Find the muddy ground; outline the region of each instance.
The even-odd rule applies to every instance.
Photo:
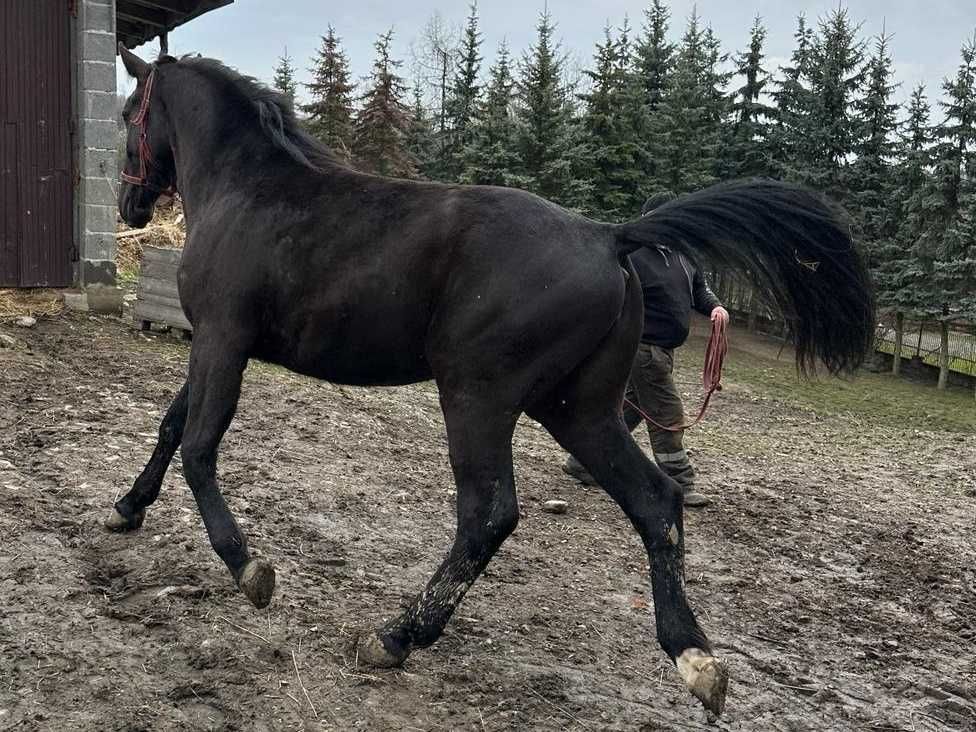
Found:
[[[579,487],[558,470],[562,455],[547,434],[526,420],[518,429],[515,454],[522,524],[468,596],[440,642],[393,672],[357,668],[344,652],[355,631],[384,620],[425,583],[451,541],[454,499],[442,424],[433,386],[361,391],[314,382],[261,365],[248,369],[241,409],[224,443],[219,470],[224,491],[257,552],[272,558],[280,579],[271,607],[258,613],[236,591],[207,540],[176,460],[141,532],[119,537],[99,528],[117,494],[127,489],[150,453],[159,419],[181,382],[189,348],[168,336],[145,337],[118,320],[66,316],[25,331],[0,325],[19,345],[0,354],[0,730],[634,729],[663,730],[708,729],[705,717],[655,643],[641,548],[625,518],[600,490]],[[733,382],[719,395],[705,426],[688,438],[701,474],[710,481],[716,504],[687,516],[691,600],[734,677],[720,730],[976,730],[976,451],[973,434],[923,430],[858,415],[817,412],[764,396],[761,385]],[[732,361],[775,364],[775,348],[736,333]],[[692,398],[701,342],[681,358],[681,379]],[[569,501],[569,514],[556,517],[540,509],[550,497]]]

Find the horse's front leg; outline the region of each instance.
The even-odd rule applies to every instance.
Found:
[[[239,399],[243,372],[247,362],[247,351],[224,335],[233,329],[199,329],[195,335],[191,351],[188,383],[189,387],[187,419],[182,442],[182,452],[184,473],[204,522],[212,547],[224,562],[241,589],[256,607],[263,608],[269,604],[275,583],[274,569],[267,560],[250,558],[246,538],[229,510],[216,482],[216,463],[219,444],[235,413]]]
[[[188,394],[188,384],[184,383],[168,410],[160,425],[157,444],[149,461],[129,492],[115,504],[114,510],[104,525],[112,531],[128,531],[138,529],[144,521],[146,509],[157,499],[167,469],[182,439],[187,416]]]

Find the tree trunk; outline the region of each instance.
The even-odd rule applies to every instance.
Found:
[[[894,358],[892,366],[892,374],[896,376],[900,375],[902,349],[904,330],[904,313],[898,312],[895,319],[895,331]]]
[[[750,288],[749,314],[748,319],[747,328],[750,333],[755,333],[757,328],[757,324],[759,305],[759,298],[755,288]]]
[[[945,390],[947,385],[949,372],[949,354],[948,331],[948,322],[944,319],[940,321],[941,340],[939,364],[940,368],[938,383],[938,390]]]

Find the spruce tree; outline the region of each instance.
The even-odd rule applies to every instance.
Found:
[[[656,113],[673,75],[676,58],[676,46],[668,40],[670,13],[666,0],[652,0],[651,4],[645,11],[645,21],[642,32],[635,45],[633,64],[634,72],[632,96],[628,101],[629,114],[638,139],[641,143],[641,187],[645,193],[660,187],[655,181],[658,176],[657,163],[665,156],[654,147],[659,138],[654,134],[653,124]]]
[[[945,100],[940,103],[945,115],[943,122],[936,126],[934,133],[937,141],[933,153],[933,175],[925,199],[925,224],[916,246],[916,252],[924,268],[932,274],[927,311],[945,314],[953,307],[968,306],[973,296],[976,250],[976,119],[976,36],[961,48],[961,62],[955,78],[943,81]]]
[[[578,210],[587,210],[589,186],[587,179],[587,151],[582,142],[580,131],[574,120],[571,93],[563,80],[564,60],[554,39],[555,28],[549,12],[545,11],[539,17],[537,42],[522,59],[516,106],[519,127],[518,149],[523,161],[526,182],[530,190],[546,198]]]
[[[850,184],[851,196],[850,207],[855,216],[859,238],[866,244],[869,264],[874,269],[880,267],[890,245],[897,233],[897,222],[893,205],[895,182],[892,169],[895,161],[898,106],[890,101],[897,87],[893,82],[892,60],[889,49],[890,37],[883,32],[876,40],[874,51],[865,68],[865,88],[863,96],[854,101],[856,138],[853,149],[857,157],[851,168]]]
[[[723,59],[711,29],[701,30],[697,13],[693,10],[680,46],[673,74],[651,122],[655,169],[654,186],[678,192],[692,191],[714,183],[719,171],[723,120],[729,109],[722,89],[728,76],[718,70]]]
[[[929,174],[931,163],[932,130],[929,124],[930,112],[924,85],[919,84],[913,91],[906,109],[897,146],[897,162],[892,175],[895,185],[891,195],[893,215],[897,228],[894,238],[881,242],[877,252],[879,263],[874,272],[874,279],[879,306],[910,314],[923,308],[927,275],[921,267],[915,254],[915,247],[926,224],[928,216],[926,211],[930,187]]]
[[[596,68],[584,72],[592,81],[590,93],[580,95],[586,106],[583,123],[590,152],[592,197],[590,213],[606,220],[630,219],[639,210],[642,179],[639,163],[639,147],[629,107],[632,103],[630,96],[633,86],[629,27],[625,24],[618,39],[613,38],[609,27],[604,29],[605,42],[597,44],[594,59]]]
[[[791,55],[790,65],[781,68],[782,80],[777,82],[772,95],[775,104],[774,121],[770,134],[770,149],[775,171],[778,176],[795,180],[801,178],[800,169],[809,164],[813,156],[811,134],[816,122],[814,118],[814,98],[810,86],[813,58],[812,52],[814,37],[812,29],[807,25],[805,16],[801,14],[797,20],[797,29],[794,35],[795,47]]]
[[[751,28],[749,49],[736,56],[736,74],[743,78],[742,85],[735,91],[732,104],[733,122],[731,128],[731,138],[727,154],[728,164],[725,168],[725,176],[738,178],[769,175],[772,171],[769,146],[770,120],[774,112],[763,100],[771,78],[763,65],[764,54],[763,47],[767,33],[758,15]]]
[[[811,88],[814,102],[806,132],[811,142],[811,157],[799,171],[801,180],[841,201],[847,201],[849,182],[847,165],[855,150],[857,127],[852,103],[861,89],[864,73],[863,67],[864,43],[857,38],[858,27],[853,24],[846,9],[840,8],[832,11],[821,21],[811,51]]]
[[[423,102],[423,98],[419,83],[413,87],[413,101],[410,121],[405,140],[406,148],[417,163],[419,175],[423,178],[429,178],[431,173],[430,168],[432,162],[436,156],[436,135],[433,121]]]
[[[412,113],[403,100],[406,94],[405,81],[396,73],[402,62],[391,59],[391,44],[393,33],[392,29],[380,36],[374,44],[376,55],[368,89],[362,98],[362,105],[355,121],[353,151],[358,162],[366,169],[379,174],[400,177],[413,177],[417,175],[416,161],[406,147],[411,127]]]
[[[471,128],[471,139],[462,152],[462,170],[460,179],[462,183],[516,187],[524,187],[526,180],[520,173],[521,161],[517,149],[517,129],[512,110],[514,95],[514,85],[510,56],[507,45],[503,42],[499,47],[494,64],[489,71],[489,80],[484,97],[478,105]]]
[[[670,10],[665,0],[653,0],[649,8],[645,10],[645,23],[642,36],[638,40],[635,51],[635,59],[636,71],[645,95],[645,101],[648,111],[653,113],[660,102],[668,85],[668,79],[673,67],[675,47],[667,38],[670,19]]]
[[[296,70],[286,48],[283,55],[279,58],[274,72],[273,87],[285,95],[294,104],[297,92],[297,82],[295,78],[295,74]]]
[[[905,112],[905,120],[901,126],[898,147],[898,164],[895,177],[898,184],[894,197],[897,204],[898,236],[900,246],[905,249],[913,248],[926,224],[926,214],[921,197],[929,183],[932,158],[933,131],[930,125],[930,108],[926,95],[924,84],[920,84],[913,90]]]
[[[349,62],[333,27],[330,25],[311,68],[312,82],[306,85],[311,101],[302,107],[308,118],[309,130],[324,143],[343,156],[348,157],[353,135],[353,94],[356,86],[350,82]]]
[[[447,118],[451,129],[447,131],[449,148],[446,157],[447,168],[445,172],[448,180],[457,181],[462,171],[464,150],[472,141],[472,122],[481,88],[478,82],[482,62],[481,51],[482,39],[479,27],[477,4],[472,3],[458,55],[453,81],[449,90],[446,103]]]

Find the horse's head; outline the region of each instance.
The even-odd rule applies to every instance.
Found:
[[[142,228],[152,219],[155,205],[161,194],[175,190],[176,173],[171,133],[165,107],[160,98],[161,79],[159,65],[147,63],[120,44],[119,49],[125,69],[138,83],[122,110],[127,129],[126,153],[119,196],[119,210],[124,221],[131,227]]]

